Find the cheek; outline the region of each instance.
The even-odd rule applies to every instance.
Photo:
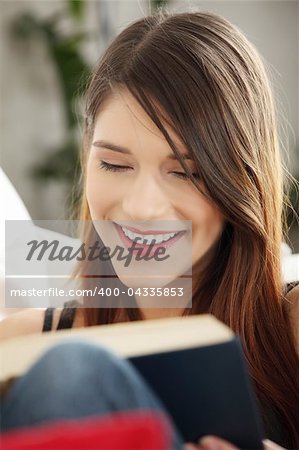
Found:
[[[220,237],[224,224],[224,217],[217,208],[205,200],[201,200],[198,204],[198,207],[194,213],[192,218],[193,222],[193,233],[194,239],[204,239],[208,245],[212,244]]]

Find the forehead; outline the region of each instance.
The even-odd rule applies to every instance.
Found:
[[[144,145],[148,142],[158,146],[163,146],[169,152],[171,149],[163,134],[150,118],[146,112],[135,98],[126,88],[116,90],[110,95],[101,106],[96,118],[94,133],[94,139],[111,139],[122,144],[124,139],[127,146],[134,146],[138,142]],[[180,151],[185,153],[186,149],[179,137],[168,123],[161,117],[157,107],[156,111],[162,123],[170,138]]]

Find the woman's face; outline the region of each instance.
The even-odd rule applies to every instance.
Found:
[[[86,193],[92,220],[127,225],[129,229],[139,230],[140,235],[145,231],[161,232],[159,237],[167,231],[186,231],[168,250],[175,262],[175,276],[184,273],[186,266],[182,263],[185,254],[192,266],[205,255],[220,236],[224,223],[224,218],[217,208],[198,191],[189,179],[184,178],[184,170],[174,155],[163,135],[132,95],[125,89],[110,97],[102,107],[97,117],[91,146],[87,163]],[[187,152],[172,129],[166,125],[164,126],[183,155]],[[118,245],[124,246],[117,225],[112,227],[113,238]],[[103,229],[102,241],[111,248],[111,240]],[[192,172],[196,173],[195,163],[190,159],[185,160]],[[144,273],[145,261],[140,261],[139,266]],[[147,260],[147,274],[151,266]],[[113,262],[116,272],[119,276],[117,268]]]

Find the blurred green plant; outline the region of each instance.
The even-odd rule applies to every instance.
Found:
[[[62,101],[66,119],[66,136],[64,142],[57,148],[52,148],[44,161],[33,167],[32,172],[33,177],[38,180],[65,180],[71,184],[74,180],[74,176],[78,163],[78,149],[79,145],[77,137],[78,131],[78,118],[76,112],[76,102],[80,93],[79,90],[90,71],[90,68],[81,55],[80,51],[81,45],[89,36],[86,32],[75,33],[64,35],[60,30],[61,21],[68,17],[70,17],[78,23],[82,21],[84,14],[85,2],[82,0],[67,0],[65,3],[65,8],[45,19],[40,19],[28,13],[23,14],[14,21],[12,25],[12,30],[15,36],[23,40],[31,38],[43,39],[55,67],[59,82],[60,82],[62,95]]]
[[[76,19],[80,21],[83,17],[84,11],[85,6],[84,1],[80,0],[68,0],[68,4],[69,10],[72,16]]]
[[[166,6],[167,4],[167,0],[151,0],[151,10],[154,11],[156,9],[160,9]]]

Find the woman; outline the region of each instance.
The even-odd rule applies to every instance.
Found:
[[[136,308],[89,308],[86,302],[84,308],[72,309],[73,321],[68,309],[54,314],[54,327],[81,326],[209,312],[216,316],[240,336],[260,405],[268,437],[282,445],[292,448],[299,446],[297,366],[298,362],[295,338],[296,311],[298,307],[298,287],[292,290],[287,298],[280,271],[280,247],[282,239],[283,175],[279,152],[276,117],[270,86],[260,56],[237,28],[218,16],[208,13],[184,13],[171,15],[161,14],[138,20],[128,27],[114,40],[101,59],[87,89],[84,143],[82,158],[83,187],[81,220],[109,220],[124,228],[129,220],[152,223],[157,220],[177,221],[192,220],[192,308],[142,308],[142,298],[136,298]],[[11,317],[2,326],[2,335],[33,332],[42,329],[42,313],[26,311]],[[48,329],[53,316],[48,309],[44,329]],[[126,284],[117,266],[113,266],[120,283]],[[84,278],[84,286],[92,286],[96,281],[92,278]],[[86,265],[82,263],[78,270],[81,275],[85,273]],[[140,235],[148,230],[145,226],[137,229]],[[90,239],[90,234],[86,233],[85,241]]]

